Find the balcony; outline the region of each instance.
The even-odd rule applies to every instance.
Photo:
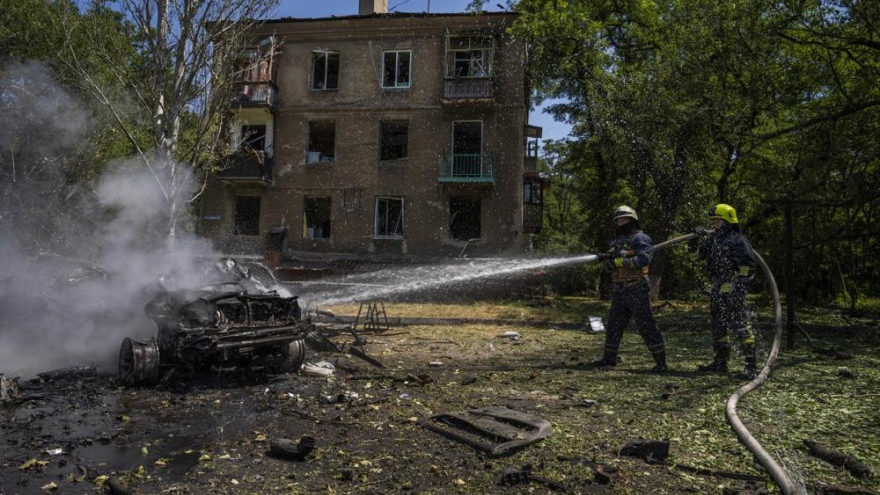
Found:
[[[494,157],[494,153],[470,154],[458,154],[444,153],[441,162],[441,168],[439,182],[446,183],[461,183],[494,184],[493,167]]]
[[[442,102],[445,104],[473,104],[490,103],[494,101],[494,84],[491,78],[481,77],[473,78],[452,78],[444,79],[443,94]]]
[[[278,88],[272,81],[244,81],[236,83],[236,88],[233,95],[231,103],[231,108],[264,108],[274,113],[277,107],[277,100]]]
[[[218,181],[230,184],[255,184],[267,186],[274,182],[273,175],[274,158],[266,156],[264,152],[260,151],[259,152],[241,153],[234,153],[220,160],[219,166],[222,168],[215,175]]]
[[[524,171],[528,173],[537,173],[537,163],[539,147],[539,140],[542,136],[542,128],[540,127],[526,124],[524,129],[525,145],[524,167]]]
[[[543,215],[543,204],[524,204],[523,215],[523,234],[537,234],[541,231]]]

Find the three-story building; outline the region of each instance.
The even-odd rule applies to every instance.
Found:
[[[314,254],[342,254],[368,258],[440,257],[461,256],[497,256],[523,253],[530,245],[531,236],[540,230],[542,181],[534,171],[540,128],[528,125],[529,103],[525,44],[507,34],[515,13],[455,14],[386,13],[383,0],[361,0],[361,15],[310,19],[287,18],[268,21],[260,27],[260,42],[244,53],[235,96],[230,104],[236,122],[230,140],[235,150],[208,183],[201,202],[200,232],[227,254],[262,254],[267,247],[285,258],[299,258]]]

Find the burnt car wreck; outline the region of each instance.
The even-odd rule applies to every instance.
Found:
[[[296,296],[286,297],[247,282],[244,276],[241,281],[216,283],[193,290],[162,290],[144,306],[146,314],[156,323],[158,330],[157,336],[145,342],[127,338],[123,342],[119,353],[118,370],[118,381],[125,385],[146,385],[165,380],[174,373],[214,373],[249,370],[277,374],[297,371],[303,364],[305,357],[305,338],[313,328],[311,322],[302,320],[302,312]]]

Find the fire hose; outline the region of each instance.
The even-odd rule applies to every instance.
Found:
[[[774,278],[768,266],[764,260],[756,251],[752,250],[755,260],[762,270],[767,279],[774,301],[775,325],[776,329],[774,339],[770,353],[766,362],[760,373],[751,381],[734,392],[726,402],[726,416],[729,423],[740,440],[753,454],[758,461],[766,470],[780,489],[786,495],[807,495],[804,487],[794,482],[786,472],[759,443],[743,424],[737,415],[736,408],[740,399],[750,392],[762,385],[767,379],[777,359],[782,337],[782,312],[779,292]],[[655,250],[675,245],[692,238],[697,234],[688,234],[654,245]]]

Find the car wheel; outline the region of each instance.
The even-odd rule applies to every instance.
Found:
[[[303,365],[305,358],[306,346],[303,339],[299,339],[291,342],[286,346],[281,348],[279,352],[280,356],[276,366],[272,366],[277,373],[290,373],[298,371]]]
[[[145,343],[135,341],[129,338],[125,338],[120,349],[118,365],[118,382],[127,386],[149,384],[157,382],[159,372],[159,350],[155,340]]]

